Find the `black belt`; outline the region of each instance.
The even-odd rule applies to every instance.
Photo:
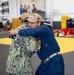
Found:
[[[61,53],[59,52],[55,53],[54,53],[44,60],[42,61],[45,63],[50,59],[59,54]]]

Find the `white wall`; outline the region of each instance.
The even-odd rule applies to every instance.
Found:
[[[46,7],[45,5],[46,12],[45,10],[46,14],[46,17],[49,17],[49,15],[52,10],[54,5],[53,4],[53,0],[46,0],[45,3]]]
[[[9,0],[9,12],[10,18],[10,22],[12,22],[12,18],[16,18],[17,17],[17,13],[16,10],[17,12],[16,4],[16,0]]]
[[[41,2],[40,2],[41,4],[39,4],[38,2],[35,2],[37,7],[40,9],[42,9],[44,11],[45,10],[46,14],[47,17],[49,17],[49,15],[53,9],[57,9],[59,11],[60,15],[55,15],[55,16],[53,16],[53,19],[54,21],[60,21],[61,20],[61,17],[62,15],[69,15],[71,17],[74,18],[74,9],[73,8],[74,7],[74,0],[44,0],[43,1],[41,0]],[[30,3],[31,1],[30,0],[28,1],[28,0],[21,0],[21,1],[20,0],[9,0],[9,16],[10,16],[10,22],[12,18],[16,18],[20,16],[20,13],[19,13],[19,6],[20,6],[20,3],[23,3],[24,6],[24,4],[23,1],[26,1],[26,3],[28,6],[29,4],[32,5],[32,3]],[[3,1],[3,0],[0,0]],[[43,4],[45,4],[43,5]],[[40,1],[40,0],[39,0]],[[27,3],[28,3],[28,4]],[[39,4],[39,5],[38,4]],[[45,6],[45,7],[44,7]]]
[[[55,16],[53,16],[53,20],[56,21],[60,21],[61,20],[61,16],[64,15],[68,15],[70,17],[74,18],[74,0],[46,0],[46,16],[49,17],[49,13],[50,14],[52,10],[58,10],[57,13],[58,11],[58,15],[55,14]]]
[[[73,10],[74,4],[74,0],[54,0],[54,8],[59,10],[61,14],[64,13],[74,13],[74,8]]]
[[[54,20],[61,20],[60,17],[61,16],[63,15],[67,15],[73,18],[74,18],[74,0],[54,0],[54,9],[58,9],[58,11],[59,11],[61,15],[60,14],[59,17],[59,18],[56,18],[57,17],[58,17],[57,15]]]

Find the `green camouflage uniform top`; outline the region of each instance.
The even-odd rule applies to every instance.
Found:
[[[30,37],[32,36],[25,37],[17,35],[16,35],[14,39],[12,39],[12,43],[9,49],[9,53],[6,66],[6,71],[9,73],[16,73],[16,75],[33,75],[33,71],[31,62],[30,61],[30,57],[34,54],[32,53],[36,52],[40,50],[40,43],[41,45],[40,40],[36,40],[36,38],[34,37]],[[25,23],[23,24],[19,27],[18,26],[17,30],[25,28],[28,28]]]

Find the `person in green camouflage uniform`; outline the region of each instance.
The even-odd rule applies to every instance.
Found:
[[[32,65],[30,59],[31,56],[36,52],[40,50],[40,43],[41,45],[40,40],[36,40],[37,37],[30,37],[32,36],[25,37],[17,35],[13,38],[15,39],[12,39],[12,43],[9,49],[9,53],[6,66],[6,71],[12,75],[33,75],[33,70]],[[28,28],[27,24],[22,22],[21,26],[20,26],[16,29],[18,30],[25,28]],[[24,17],[25,19],[25,15],[24,13]]]

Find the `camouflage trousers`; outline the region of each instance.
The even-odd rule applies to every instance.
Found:
[[[30,36],[26,37],[28,36],[25,37],[17,35],[16,35],[14,39],[12,39],[12,41],[11,45],[9,49],[9,53],[6,66],[6,72],[11,73],[11,75],[33,75],[33,70],[32,65],[30,59],[31,56],[36,52],[40,51],[40,49],[41,45],[40,40],[37,39],[37,37],[32,37]],[[27,27],[24,26],[26,25],[22,25],[18,28],[16,29],[19,30]]]
[[[21,73],[9,74],[12,75],[34,75],[33,72],[23,72],[25,73]]]

